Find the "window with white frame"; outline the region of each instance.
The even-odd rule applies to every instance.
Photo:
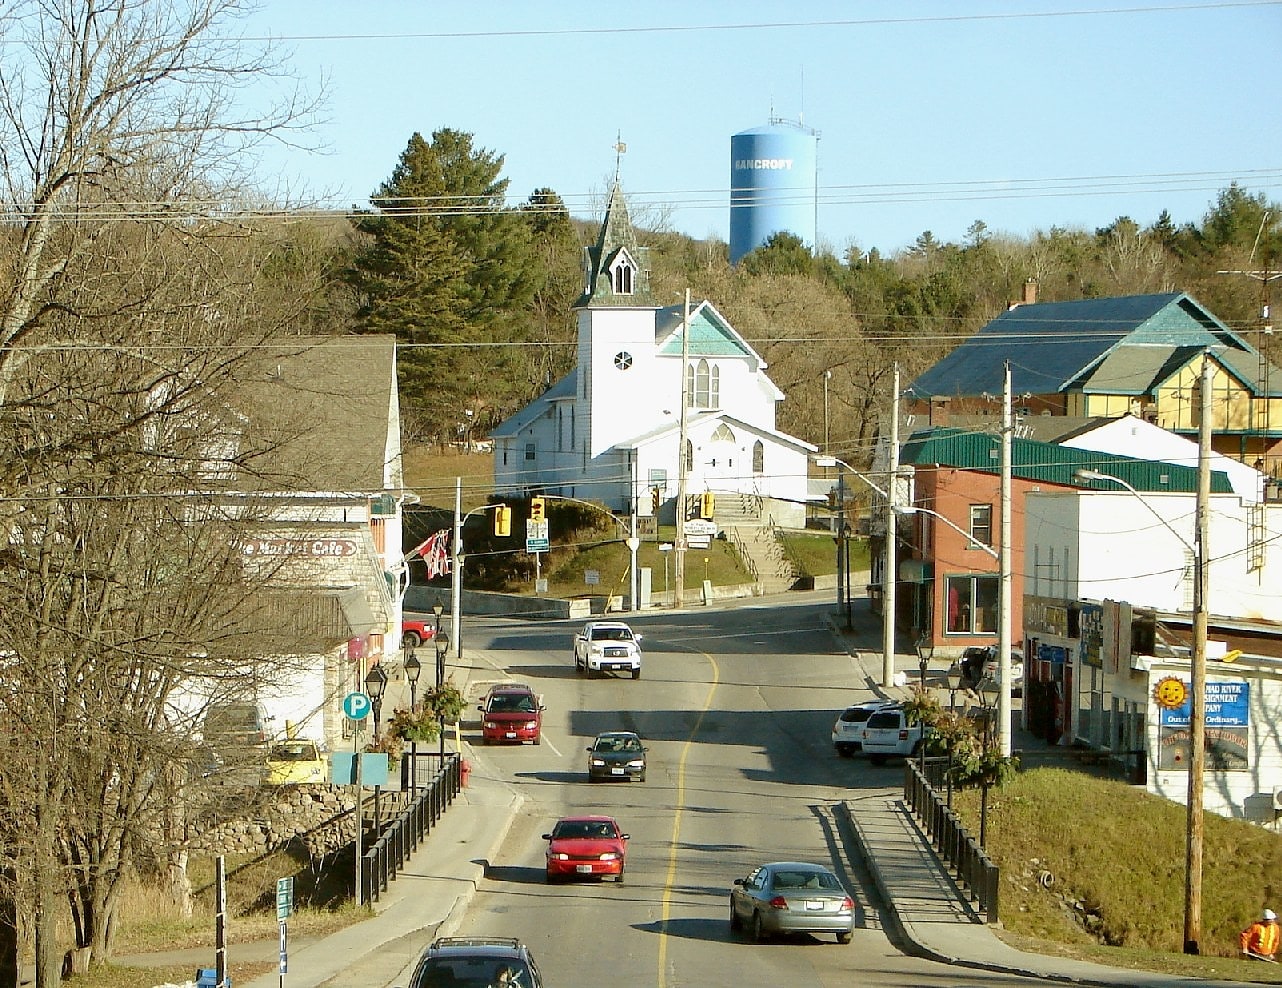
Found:
[[[992,504],[973,504],[969,506],[970,519],[969,532],[972,539],[979,543],[992,546]]]
[[[525,450],[524,457],[526,461],[534,461],[536,458],[536,444],[532,442],[525,444]]]

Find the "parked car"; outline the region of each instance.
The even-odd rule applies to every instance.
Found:
[[[747,930],[752,939],[759,942],[770,935],[805,933],[812,934],[834,934],[838,943],[845,944],[852,940],[854,906],[852,898],[835,874],[822,865],[800,862],[775,862],[761,865],[745,878],[736,879],[730,893],[730,926],[732,931]]]
[[[876,711],[891,704],[891,701],[877,699],[864,702],[847,707],[838,717],[833,727],[831,737],[835,752],[842,757],[849,757],[862,749],[862,731],[869,717]]]
[[[462,986],[480,986],[503,985],[513,988],[543,988],[543,982],[533,956],[528,947],[515,938],[479,937],[442,937],[437,939],[421,954],[407,988],[458,988]]]
[[[862,750],[873,764],[883,764],[890,756],[907,756],[917,754],[925,740],[923,724],[910,721],[907,711],[901,705],[891,705],[873,712],[862,729]]]
[[[435,625],[434,620],[417,619],[406,617],[401,622],[402,633],[401,638],[402,647],[416,648],[422,644],[433,639],[435,635]]]
[[[301,739],[289,739],[272,744],[268,752],[266,781],[268,785],[316,784],[328,782],[328,760],[320,745],[313,740]]]
[[[542,714],[544,707],[541,699],[528,684],[508,682],[496,685],[490,688],[478,705],[481,716],[482,738],[485,743],[504,742],[523,743],[529,741],[536,745],[541,743]]]
[[[610,732],[597,735],[592,745],[587,747],[589,781],[594,782],[604,779],[621,778],[626,780],[637,779],[643,783],[646,778],[646,748],[637,734],[630,732]]]
[[[629,625],[620,621],[592,621],[586,623],[574,639],[574,656],[576,672],[581,670],[588,675],[609,671],[630,671],[634,680],[640,678],[642,661],[640,643],[642,636],[633,632]]]
[[[989,645],[967,647],[963,652],[960,663],[963,686],[974,689],[986,678],[997,684],[1001,682],[999,656],[999,646],[994,643]],[[1016,696],[1022,695],[1024,658],[1022,649],[1012,647],[1010,664],[1011,672],[1011,693]]]
[[[548,842],[546,852],[546,878],[549,883],[568,877],[598,877],[613,876],[618,884],[623,882],[626,863],[627,845],[630,835],[622,831],[616,820],[607,816],[578,816],[564,818],[558,821],[551,832],[541,836]]]
[[[253,702],[221,702],[210,704],[205,713],[202,730],[203,739],[206,744],[219,748],[265,747],[271,735],[271,718],[261,704]]]

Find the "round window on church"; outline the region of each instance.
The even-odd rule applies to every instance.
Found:
[[[632,366],[633,358],[631,354],[625,351],[622,351],[615,354],[613,359],[615,367],[622,371],[626,371]]]

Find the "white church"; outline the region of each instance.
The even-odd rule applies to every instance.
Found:
[[[575,304],[578,329],[576,368],[492,432],[496,492],[499,496],[551,494],[598,502],[617,513],[651,517],[657,499],[659,519],[668,524],[676,517],[682,396],[686,400],[684,465],[687,504],[709,491],[718,505],[731,498],[761,518],[788,527],[804,527],[808,459],[817,447],[775,429],[776,406],[785,397],[765,373],[766,363],[708,300],[691,305],[687,322],[685,304],[657,307],[619,184],[616,179],[596,246],[585,248],[585,290]]]

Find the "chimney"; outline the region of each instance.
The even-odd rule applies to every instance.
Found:
[[[950,401],[947,397],[931,396],[929,410],[929,426],[945,426],[949,423]]]
[[[1037,280],[1029,277],[1022,286],[1022,298],[1010,303],[1007,311],[1011,311],[1021,305],[1035,304],[1037,301]]]

